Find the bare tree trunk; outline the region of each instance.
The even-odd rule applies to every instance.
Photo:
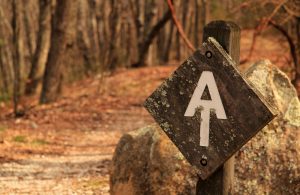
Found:
[[[136,62],[138,58],[138,54],[142,37],[141,29],[142,27],[141,15],[140,11],[141,1],[139,0],[128,0],[130,11],[131,12],[130,14],[132,18],[132,23],[133,23],[131,31],[134,31],[134,35],[132,36],[131,37],[133,43],[130,44],[133,44],[134,42],[135,47],[132,48],[132,52],[131,61]],[[130,66],[132,65],[131,63]]]
[[[177,28],[179,34],[182,38],[187,47],[194,52],[196,50],[195,48],[186,35],[186,33],[185,33],[183,28],[181,24],[177,18],[173,3],[172,4],[172,0],[167,0],[168,5],[172,15],[173,21]]]
[[[17,117],[22,115],[22,113],[19,109],[19,105],[21,90],[21,71],[24,67],[24,51],[22,35],[22,29],[23,31],[22,22],[22,14],[21,16],[22,10],[22,4],[21,2],[17,2],[17,0],[13,0],[12,4],[13,16],[12,22],[13,34],[14,54],[14,64],[14,79],[13,92],[14,112],[15,116]]]
[[[77,30],[78,38],[78,43],[79,49],[80,49],[83,56],[84,62],[84,73],[88,76],[95,72],[99,69],[98,64],[99,66],[99,53],[100,55],[99,47],[98,42],[99,44],[98,35],[98,31],[97,27],[98,27],[96,15],[97,9],[97,2],[92,0],[89,0],[85,1],[79,1],[78,12],[78,32]]]
[[[210,7],[209,0],[201,0],[202,5],[200,6],[202,7],[201,14],[202,12],[201,19],[201,23],[203,27],[208,23],[209,19],[210,9],[209,11]]]
[[[73,43],[75,29],[74,28],[74,19],[76,18],[77,2],[76,0],[66,0],[62,1],[57,2],[55,14],[52,21],[51,44],[45,70],[42,91],[40,99],[40,103],[49,103],[55,101],[59,96],[61,92],[61,87],[63,79],[63,74],[64,56],[68,49],[68,47],[71,47]]]
[[[108,40],[108,31],[106,16],[105,12],[108,1],[101,1],[99,4],[99,8],[95,10],[96,12],[96,16],[97,30],[96,28],[98,39],[96,44],[99,46],[99,63],[101,64],[105,64],[107,61],[107,59],[106,59],[108,55],[107,52],[108,49],[107,48],[106,40]],[[102,69],[99,71],[104,71],[105,67],[103,65],[98,69]]]
[[[145,0],[144,9],[144,18],[143,33],[143,37],[146,37],[149,33],[151,31],[151,27],[153,22],[153,19],[155,15],[156,4],[154,0]]]
[[[34,23],[35,23],[35,19],[32,15],[35,13],[31,13],[34,11],[36,12],[36,10],[32,10],[35,8],[34,3],[36,2],[32,1],[24,1],[22,8],[23,17],[24,29],[26,36],[24,36],[24,44],[25,42],[28,49],[28,51],[30,62],[32,62],[32,60],[34,53],[36,42],[36,31]],[[31,10],[31,12],[30,11],[28,10]]]
[[[145,39],[151,30],[151,28],[155,19],[155,15],[157,14],[157,7],[155,1],[156,0],[145,0],[143,7],[144,7],[143,11],[144,15],[143,30],[143,41],[144,43]],[[144,63],[147,64],[153,64],[153,56],[156,55],[152,53],[154,53],[154,48],[152,44],[151,43],[147,52],[146,58]],[[158,35],[159,35],[161,31],[159,29]],[[143,43],[139,45],[141,46],[145,45]],[[139,50],[140,52],[142,48],[139,48]],[[159,20],[159,19],[160,18],[156,19]],[[158,22],[157,20],[156,22]]]
[[[0,69],[2,80],[1,78],[2,82],[2,92],[3,94],[1,95],[6,94],[8,95],[9,93],[9,81],[5,65],[3,64],[3,60],[0,60]],[[1,53],[0,55],[2,56],[2,49],[0,46],[0,53]]]
[[[187,30],[185,30],[187,37],[188,38],[193,39],[194,38],[194,34],[195,30],[194,31],[195,24],[194,26],[195,20],[194,14],[195,10],[194,11],[195,7],[191,7],[189,10],[188,15],[187,13],[187,18],[190,18],[188,19],[187,19],[187,23],[185,29]],[[184,59],[185,58],[193,53],[191,49],[187,47],[185,47],[185,55]],[[191,45],[193,42],[191,39]],[[194,45],[193,45],[194,47],[196,46]],[[194,49],[196,49],[195,47]]]
[[[131,30],[131,26],[130,22],[127,22],[127,29],[126,34],[127,32],[126,43],[126,55],[128,60],[127,64],[130,64],[131,62],[131,57],[132,51],[131,53],[132,48],[131,47],[132,41]]]
[[[117,0],[111,0],[110,3],[111,3],[110,22],[110,40],[108,52],[108,59],[107,65],[109,70],[114,70],[116,67],[117,61],[118,59],[116,49],[117,30],[117,27],[119,23],[119,6]]]
[[[139,50],[139,54],[137,63],[133,64],[132,67],[140,67],[145,65],[145,59],[147,55],[149,48],[153,40],[157,35],[159,33],[160,29],[164,27],[167,22],[171,19],[171,12],[169,9],[158,22],[154,25],[145,38],[142,45],[140,46]]]
[[[99,8],[98,5],[97,1],[91,0],[89,0],[89,4],[88,27],[88,33],[90,37],[90,44],[92,56],[91,55],[92,60],[91,69],[93,72],[100,70],[99,65],[100,67],[100,57],[99,57],[101,53],[100,51],[99,40],[98,29],[99,27],[97,21],[97,13]]]
[[[187,30],[187,25],[188,21],[187,20],[187,16],[189,12],[189,0],[186,0],[182,2],[182,7],[181,5],[182,11],[182,16],[181,20],[183,31],[186,32],[187,37],[189,34]],[[181,44],[182,52],[183,56],[185,56],[186,51],[186,47],[182,47],[182,46]],[[188,19],[191,20],[191,19],[192,18]]]
[[[169,60],[169,59],[171,48],[173,37],[174,27],[174,23],[172,22],[170,23],[170,27],[167,43],[165,49],[163,53],[163,62],[168,62]]]
[[[0,39],[2,40],[2,44],[0,44],[0,55],[1,71],[3,87],[4,92],[8,96],[12,94],[12,88],[13,84],[10,84],[15,80],[13,79],[14,75],[14,66],[12,54],[15,51],[12,51],[10,43],[10,37],[11,37],[13,33],[11,24],[7,21],[7,19],[4,14],[3,6],[1,3],[0,8]]]
[[[178,62],[181,58],[181,47],[180,38],[180,34],[177,30],[176,35],[176,60],[178,60]]]
[[[40,12],[39,21],[39,30],[37,40],[37,44],[33,58],[31,67],[25,89],[25,94],[27,95],[31,95],[35,93],[39,82],[40,81],[42,76],[42,72],[44,68],[46,63],[50,45],[51,27],[51,4],[52,0],[40,0],[39,3]]]
[[[169,28],[165,28],[161,29],[157,37],[156,42],[156,46],[157,50],[162,50],[162,52],[157,52],[156,58],[158,58],[159,62],[163,62],[164,60],[165,47],[166,47],[168,35],[169,31],[168,33]],[[158,5],[157,6],[157,21],[159,20],[161,16],[164,11],[165,10],[163,5],[166,3],[164,1],[160,1]],[[167,25],[166,27],[168,27]]]
[[[194,45],[197,46],[199,45],[199,33],[200,35],[199,26],[199,16],[200,18],[199,14],[200,8],[198,0],[194,0],[195,14],[194,32]]]
[[[93,61],[92,56],[92,52],[90,51],[91,45],[89,30],[89,27],[88,20],[91,20],[88,13],[90,8],[89,9],[89,5],[87,1],[79,1],[78,12],[78,43],[79,49],[80,49],[83,56],[84,62],[84,71],[86,75],[89,75],[93,70],[93,66],[95,62]]]
[[[180,38],[180,34],[178,30],[178,28],[176,32],[176,37],[175,42],[176,40],[176,60],[178,60],[178,62],[181,58],[181,49]],[[181,7],[181,2],[177,3],[178,4],[180,5],[177,7]],[[175,5],[176,3],[176,2],[174,3]],[[180,17],[180,16],[181,15],[177,16]]]

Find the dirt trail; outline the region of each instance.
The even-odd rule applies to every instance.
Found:
[[[19,149],[14,150],[11,158],[0,165],[0,194],[59,194],[93,194],[94,191],[98,194],[107,194],[109,189],[108,182],[108,169],[116,139],[116,133],[105,133],[98,131],[89,131],[82,133],[78,133],[77,136],[80,136],[81,140],[75,143],[70,141],[61,144],[67,145],[62,152],[55,153],[47,152],[51,150],[51,142],[43,154],[43,146],[33,146],[39,148],[39,151],[35,151],[35,148],[22,150],[27,143],[23,143]],[[103,138],[113,141],[110,145],[100,144],[104,142]],[[31,137],[28,134],[27,138]],[[55,145],[60,143],[55,143]]]
[[[171,65],[164,67],[154,67],[131,70],[120,70],[105,79],[101,84],[97,78],[86,79],[67,86],[61,99],[56,103],[41,106],[37,104],[38,97],[31,97],[22,100],[22,104],[26,111],[24,117],[16,119],[11,115],[12,111],[11,105],[0,104],[0,194],[109,194],[109,167],[114,149],[120,137],[126,132],[154,122],[142,106],[144,100],[176,67]],[[281,44],[274,45],[274,39],[270,40],[260,40],[253,59],[255,60],[266,57],[259,54],[267,55],[279,64],[284,64],[286,59],[277,56],[287,55]],[[251,33],[244,33],[241,49],[242,53],[241,58],[245,57],[250,43]],[[272,48],[265,53],[266,47]],[[248,65],[240,67],[243,69]]]
[[[72,194],[76,193],[81,194],[91,194],[95,191],[101,194],[107,193],[109,191],[109,187],[107,184],[107,173],[103,171],[103,167],[108,166],[110,161],[111,155],[105,155],[92,153],[90,154],[75,154],[56,156],[33,155],[28,159],[21,160],[14,162],[3,163],[0,170],[1,172],[1,188],[0,193],[3,194],[11,193],[20,194]],[[99,178],[99,174],[103,174],[103,178]]]
[[[120,137],[126,132],[153,122],[142,106],[142,102],[151,92],[175,67],[155,67],[128,71],[120,71],[105,79],[105,88],[103,93],[98,93],[99,79],[87,79],[67,87],[63,98],[54,104],[38,106],[35,97],[24,99],[22,103],[30,107],[23,118],[15,119],[11,116],[11,106],[2,106],[2,111],[0,115],[0,136],[3,140],[0,144],[0,194],[109,194],[109,167],[114,149]]]

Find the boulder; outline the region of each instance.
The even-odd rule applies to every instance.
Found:
[[[278,117],[260,132],[236,154],[234,194],[300,194],[300,104],[295,90],[287,76],[268,61],[262,61],[251,66],[245,74],[248,79],[265,97],[271,104],[278,108],[279,112]],[[174,145],[157,125],[152,125],[125,134],[120,140],[116,148],[112,162],[110,178],[110,189],[112,195],[128,195],[153,194],[157,195],[180,194],[195,194],[197,178],[197,174]]]
[[[271,104],[278,108],[278,116],[243,147],[236,155],[235,174],[236,178],[235,189],[237,194],[300,194],[300,109],[300,105],[297,93],[287,76],[276,67],[271,64],[268,60],[264,60],[257,63],[250,67],[245,74],[248,79],[264,96]]]
[[[112,163],[113,163],[110,180],[110,191],[112,195],[145,195],[150,194],[156,195],[195,194],[196,182],[197,175],[173,143],[168,138],[157,125],[151,125],[126,134],[121,138],[116,148]]]

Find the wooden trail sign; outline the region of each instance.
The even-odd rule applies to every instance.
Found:
[[[215,39],[210,37],[203,44],[201,48],[197,51],[176,70],[167,80],[162,83],[145,102],[145,106],[164,131],[186,158],[190,164],[196,167],[199,175],[203,180],[207,178],[260,130],[274,118],[276,114],[260,94],[241,74],[235,67],[234,63],[230,56],[224,50]]]

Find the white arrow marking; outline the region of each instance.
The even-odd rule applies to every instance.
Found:
[[[227,117],[220,96],[214,77],[212,72],[208,71],[203,71],[201,75],[196,88],[194,92],[187,108],[184,115],[185,116],[189,117],[194,116],[195,112],[197,108],[200,108],[201,112],[200,131],[200,146],[203,146],[208,147],[209,143],[209,132],[210,114],[210,110],[214,110],[218,119],[227,119]],[[206,86],[207,86],[210,94],[211,100],[202,100],[201,97],[204,91]]]

